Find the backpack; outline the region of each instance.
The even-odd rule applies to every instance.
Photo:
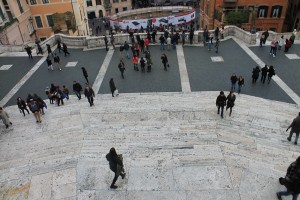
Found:
[[[38,111],[38,107],[35,100],[34,102],[30,104],[30,107],[33,112],[34,112]]]

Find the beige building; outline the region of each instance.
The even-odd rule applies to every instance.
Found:
[[[27,42],[31,40],[31,36],[33,32],[33,29],[29,20],[28,19],[30,15],[30,10],[29,6],[26,1],[27,0],[0,0],[0,40],[1,44],[11,44],[20,45]]]
[[[104,1],[104,5],[106,13],[105,16],[110,16],[124,11],[131,10],[132,8],[131,0],[102,0]]]

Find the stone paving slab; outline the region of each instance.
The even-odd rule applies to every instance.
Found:
[[[110,78],[114,78],[114,82],[120,93],[129,93],[152,92],[178,92],[182,91],[181,86],[179,70],[176,50],[167,50],[163,51],[159,50],[159,46],[151,46],[150,49],[152,61],[153,63],[151,72],[141,72],[140,65],[139,66],[139,71],[134,71],[133,67],[132,56],[132,52],[130,51],[131,58],[127,59],[125,55],[124,58],[126,71],[124,73],[125,79],[122,79],[120,72],[118,68],[119,60],[119,50],[117,47],[110,63],[99,91],[99,93],[104,94],[110,93],[109,82]],[[162,53],[166,53],[170,66],[167,71],[164,71],[162,62],[160,58]]]
[[[263,47],[251,47],[250,49],[264,62],[268,65],[273,65],[277,75],[299,96],[300,94],[299,67],[299,60],[297,59],[288,59],[285,55],[284,50],[277,51],[277,55],[274,59],[270,54],[269,56],[270,46],[265,46]],[[299,50],[300,45],[299,44],[295,44],[288,50],[290,51],[286,54],[295,54],[300,57],[300,48]]]
[[[29,57],[1,57],[0,60],[0,67],[4,65],[12,65],[12,67],[7,70],[0,70],[0,85],[1,89],[0,96],[0,100],[13,88],[28,71],[38,62],[41,57],[34,57],[34,59],[33,60],[28,58]]]
[[[257,65],[232,39],[220,42],[219,54],[216,54],[214,50],[208,51],[207,47],[184,47],[184,52],[192,91],[229,91],[231,86],[230,77],[234,72],[237,76],[242,75],[245,79],[245,87],[243,87],[241,93],[273,100],[281,101],[291,103],[295,102],[273,81],[269,84],[262,84],[259,79],[256,84],[252,84],[252,69]],[[216,56],[222,56],[225,62],[212,62],[210,58]]]
[[[65,57],[63,53],[58,54],[61,60],[62,71],[58,71],[52,59],[54,70],[55,71],[47,70],[47,64],[45,61],[39,68],[20,89],[9,101],[6,105],[12,105],[16,104],[16,99],[20,96],[25,100],[29,92],[30,93],[36,93],[43,98],[47,100],[47,97],[44,91],[45,91],[46,86],[50,86],[52,82],[56,85],[60,85],[61,90],[63,85],[67,85],[66,86],[72,94],[72,88],[73,80],[75,80],[81,84],[84,88],[86,81],[82,73],[81,67],[85,67],[88,73],[89,77],[88,76],[91,86],[95,79],[104,59],[105,54],[106,50],[96,50],[87,52],[83,52],[82,49],[71,49],[68,51],[72,54]],[[64,67],[69,62],[78,62],[75,67]]]

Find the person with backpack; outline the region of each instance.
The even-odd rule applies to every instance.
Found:
[[[268,84],[269,84],[271,79],[273,78],[271,77],[275,75],[275,70],[273,66],[271,65],[269,69],[268,70]]]
[[[38,104],[33,98],[31,99],[30,100],[28,104],[27,104],[32,113],[33,113],[37,123],[41,123],[42,122],[41,117],[39,110],[40,109]]]
[[[216,105],[218,109],[217,114],[218,114],[220,113],[220,109],[221,109],[221,118],[223,118],[223,113],[224,107],[226,104],[226,98],[223,91],[221,91],[216,100]]]
[[[115,184],[119,176],[121,176],[123,180],[124,179],[126,174],[124,169],[123,160],[122,154],[117,155],[115,148],[112,147],[109,152],[106,156],[106,158],[109,163],[109,168],[115,173],[114,178],[110,186],[111,189],[115,189],[118,187]]]
[[[300,186],[299,188],[300,182],[300,155],[294,162],[290,164],[287,170],[286,176],[284,177],[279,178],[279,180],[280,184],[285,186],[287,190],[285,191],[278,192],[276,193],[278,200],[282,200],[281,196],[287,196],[292,195],[292,200],[297,200],[298,197],[300,192]]]

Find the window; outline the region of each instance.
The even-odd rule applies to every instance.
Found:
[[[94,6],[92,4],[92,0],[86,0],[87,6],[87,7],[92,6]]]
[[[36,0],[30,0],[30,4],[33,5],[37,4]]]
[[[282,6],[272,6],[272,11],[270,17],[275,18],[280,18],[282,9]]]
[[[258,8],[257,17],[259,18],[263,18],[267,17],[268,10],[268,6],[261,6]]]
[[[118,0],[113,0],[113,3],[118,3],[120,1]]]
[[[116,9],[115,7],[115,13],[117,14],[119,12],[117,7]]]
[[[35,19],[37,28],[42,28],[43,26],[42,21],[40,16],[35,16]]]
[[[126,2],[128,0],[121,0],[121,2]]]
[[[46,16],[48,24],[49,27],[53,27],[54,25],[54,23],[52,15],[48,15]]]
[[[123,11],[127,11],[127,7],[123,7]]]
[[[46,39],[46,37],[40,37],[41,42],[42,41],[45,41]]]
[[[96,5],[102,5],[101,0],[96,0]]]
[[[6,0],[3,0],[3,4],[5,5],[9,5],[8,4]]]
[[[18,6],[21,14],[24,12],[21,4],[20,0],[17,0]]]
[[[45,4],[49,3],[49,0],[42,0],[43,4]]]

